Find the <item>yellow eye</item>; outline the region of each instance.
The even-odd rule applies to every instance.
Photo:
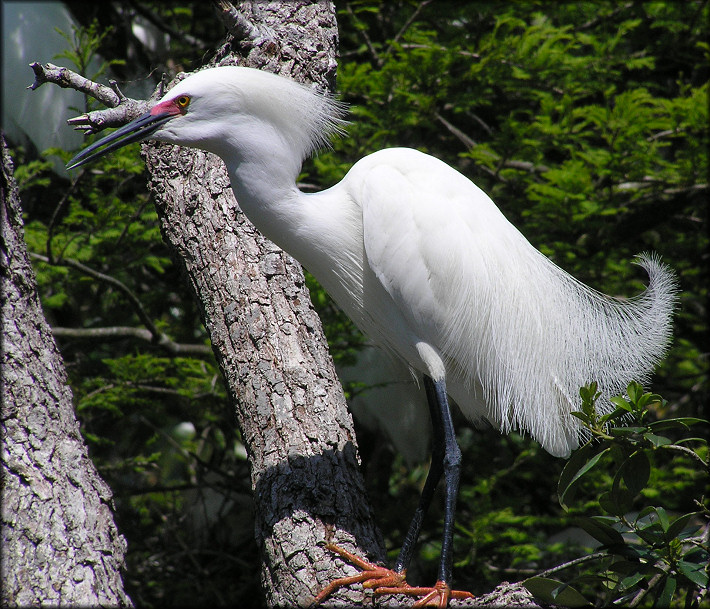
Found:
[[[181,95],[175,100],[178,107],[183,110],[187,108],[190,102],[190,97],[186,95]]]

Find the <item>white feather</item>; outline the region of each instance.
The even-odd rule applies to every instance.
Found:
[[[486,418],[505,433],[516,428],[529,433],[553,454],[566,456],[580,439],[578,421],[569,413],[580,408],[579,386],[596,380],[605,398],[623,391],[630,380],[646,381],[668,345],[676,290],[673,274],[653,256],[641,256],[639,262],[649,273],[649,287],[640,297],[625,301],[611,299],[579,283],[536,250],[473,182],[439,160],[414,150],[397,148],[379,151],[359,161],[339,184],[321,193],[305,195],[294,184],[303,159],[342,126],[342,107],[333,100],[286,79],[246,68],[226,67],[202,71],[182,81],[164,99],[184,94],[192,97],[187,115],[168,121],[153,137],[219,153],[228,167],[238,202],[257,228],[306,266],[360,328],[380,345],[396,354],[413,368],[438,380],[445,378],[449,393],[471,420]]]

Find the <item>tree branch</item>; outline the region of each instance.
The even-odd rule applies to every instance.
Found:
[[[584,31],[595,27],[606,20],[609,20],[613,18],[618,14],[632,7],[634,3],[632,2],[628,2],[616,8],[606,15],[602,15],[590,20],[579,26],[573,31],[577,32]]]
[[[149,100],[137,100],[124,96],[115,84],[108,86],[94,82],[67,68],[48,63],[44,64],[35,61],[29,65],[34,70],[35,80],[28,88],[34,90],[48,82],[64,88],[71,88],[92,97],[109,108],[90,112],[71,119],[67,121],[76,130],[81,131],[88,135],[93,134],[108,127],[117,127],[123,125],[144,113],[148,110],[150,104]]]
[[[159,340],[161,334],[145,310],[141,302],[131,290],[118,279],[95,270],[74,259],[66,258],[59,260],[51,260],[47,257],[36,253],[30,253],[31,257],[46,263],[58,266],[65,266],[74,268],[94,278],[109,284],[121,291],[129,300],[141,321],[144,324],[155,340]]]
[[[474,149],[478,144],[465,133],[450,122],[437,112],[434,117],[444,125],[449,132],[462,142],[467,149]],[[501,166],[509,168],[518,169],[532,173],[543,173],[549,171],[549,167],[542,165],[536,165],[532,162],[515,160],[503,160]],[[484,154],[492,159],[499,160],[500,156],[488,151],[484,151]],[[497,174],[489,169],[481,166],[482,169],[502,180]]]
[[[692,450],[684,446],[674,444],[660,445],[659,448],[681,452],[689,456],[694,459],[698,460],[703,467],[707,468],[708,464],[699,454]]]
[[[536,574],[536,577],[546,577],[567,568],[581,564],[590,561],[603,558],[609,555],[605,552],[596,552],[598,553],[589,554],[556,566]]]
[[[161,31],[170,35],[170,37],[177,39],[190,46],[203,49],[208,45],[203,40],[188,33],[172,27],[167,23],[158,17],[154,10],[151,10],[139,2],[134,2],[132,5],[138,14],[154,25]]]
[[[385,54],[389,54],[393,49],[394,45],[396,45],[422,11],[433,0],[422,0],[410,16],[397,33],[387,49]]]
[[[114,88],[94,82],[75,72],[65,67],[55,65],[50,63],[42,64],[35,62],[29,64],[35,75],[35,81],[26,88],[35,90],[48,81],[63,88],[69,88],[91,96],[112,109],[120,104],[121,98]]]
[[[177,343],[161,332],[157,337],[148,330],[143,328],[120,326],[112,326],[114,327],[83,328],[52,327],[53,336],[61,338],[73,338],[85,340],[134,338],[155,344],[173,355],[185,355],[208,356],[212,354],[212,349],[208,345]]]
[[[243,11],[238,10],[232,3],[227,0],[214,0],[214,4],[217,10],[220,19],[227,29],[230,34],[239,42],[248,47],[254,47],[269,41],[275,43],[276,38],[272,30],[264,25],[258,26],[255,22],[244,15]]]
[[[382,67],[384,62],[377,52],[365,28],[358,28],[358,33],[362,36],[366,46],[372,57],[374,62],[378,67]],[[353,20],[357,19],[354,12],[349,2],[346,5],[346,9],[348,13]]]

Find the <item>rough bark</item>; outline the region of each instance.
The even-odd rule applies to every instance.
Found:
[[[262,237],[242,214],[234,198],[222,161],[203,152],[162,145],[147,145],[144,150],[164,239],[173,249],[195,293],[232,401],[249,455],[256,511],[256,538],[262,554],[262,580],[268,606],[306,606],[327,582],[344,573],[322,543],[331,538],[373,558],[383,557],[383,547],[366,500],[352,424],[318,316],[313,310],[300,265]],[[279,73],[304,82],[315,82],[324,90],[334,80],[337,33],[334,7],[328,2],[244,3],[237,14],[241,19],[241,40],[230,40],[212,63],[246,65]],[[348,589],[339,594],[351,604],[363,599],[362,590]],[[233,49],[240,47],[247,58],[243,60]]]
[[[2,139],[0,271],[2,282],[2,472],[2,606],[22,606],[53,604],[67,606],[130,606],[131,602],[124,591],[121,575],[126,547],[125,540],[119,535],[113,519],[110,490],[101,478],[90,460],[76,420],[63,362],[39,303],[34,275],[24,240],[18,192],[12,176],[12,162]]]

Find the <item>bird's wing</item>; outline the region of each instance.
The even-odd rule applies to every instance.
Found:
[[[357,196],[362,209],[363,237],[367,263],[417,338],[428,343],[442,356],[450,386],[458,388],[455,397],[468,417],[484,416],[503,431],[519,428],[528,431],[552,454],[565,455],[578,444],[579,426],[570,411],[579,410],[579,387],[596,380],[605,398],[596,403],[601,410],[611,408],[610,396],[623,392],[629,379],[646,379],[667,345],[675,292],[672,274],[655,259],[640,258],[650,277],[649,289],[638,297],[622,301],[605,296],[580,283],[536,250],[481,190],[454,169],[432,157],[408,149],[390,149],[370,155],[356,172]],[[473,394],[473,407],[460,398]],[[486,405],[483,412],[477,411],[481,396]],[[476,395],[477,388],[482,388],[483,396]]]
[[[571,408],[568,397],[555,388],[556,369],[560,365],[555,355],[540,357],[545,347],[545,312],[555,295],[540,295],[533,270],[545,260],[505,218],[487,195],[457,171],[433,157],[407,149],[389,149],[369,156],[357,181],[361,185],[359,195],[363,220],[363,239],[368,264],[418,338],[436,349],[444,361],[449,379],[468,389],[469,403],[459,403],[463,411],[473,419],[483,416],[505,431],[521,426],[529,430],[553,452],[564,453],[573,441],[575,423],[546,426],[552,437],[546,442],[544,430],[538,429],[535,418],[556,418]],[[527,390],[550,417],[540,417],[521,395]]]
[[[500,280],[500,257],[505,254],[506,240],[515,239],[520,235],[505,219],[489,198],[470,181],[444,163],[432,157],[407,149],[389,149],[368,157],[371,163],[362,179],[361,201],[364,245],[368,264],[407,320],[416,335],[450,358],[456,358],[456,345],[451,344],[448,329],[463,318],[487,316],[484,288]],[[478,302],[478,311],[471,311],[472,302]],[[460,336],[461,342],[469,342],[470,337]]]

